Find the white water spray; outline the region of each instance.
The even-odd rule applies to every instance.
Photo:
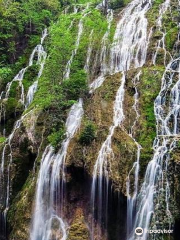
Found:
[[[33,221],[32,226],[32,230],[30,236],[30,240],[44,239],[48,240],[55,239],[67,240],[67,224],[63,218],[64,216],[63,210],[64,196],[64,191],[66,179],[65,178],[65,162],[69,144],[71,140],[79,128],[83,114],[82,100],[80,99],[78,103],[76,103],[72,106],[67,119],[66,124],[66,138],[62,141],[61,147],[56,154],[51,146],[47,147],[42,157],[40,169],[37,184],[35,205]]]
[[[66,66],[64,75],[64,79],[68,79],[70,75],[71,67],[72,63],[74,58],[77,53],[77,51],[79,47],[80,41],[83,31],[83,21],[86,16],[89,13],[83,13],[86,12],[89,7],[88,3],[87,6],[83,12],[81,13],[83,14],[79,22],[78,27],[78,32],[76,41],[75,45],[75,49],[73,50],[72,51],[71,57],[70,58]]]
[[[33,65],[33,60],[36,53],[37,55],[37,60],[36,65],[38,65],[40,66],[38,74],[37,79],[29,88],[26,98],[26,102],[25,107],[27,108],[33,100],[35,92],[37,91],[38,83],[38,81],[41,76],[43,72],[44,67],[47,55],[46,51],[45,51],[43,46],[42,45],[44,41],[48,34],[47,31],[47,29],[45,29],[42,34],[41,40],[41,44],[37,45],[33,51],[33,52],[30,59],[29,64],[30,66]]]
[[[152,61],[155,66],[156,62],[156,61],[159,50],[162,49],[164,50],[164,65],[166,65],[166,59],[167,51],[165,45],[165,40],[166,34],[165,29],[163,32],[162,25],[162,20],[163,16],[170,7],[170,0],[166,0],[165,2],[160,5],[159,14],[158,18],[156,22],[156,27],[157,25],[158,30],[162,35],[162,36],[158,41],[156,46],[156,50],[153,56]]]
[[[99,152],[98,157],[94,166],[92,188],[91,193],[91,197],[93,212],[93,216],[95,216],[95,202],[97,198],[98,204],[98,209],[97,218],[102,228],[102,208],[103,204],[102,200],[104,188],[103,183],[105,180],[106,188],[106,196],[108,197],[109,174],[111,162],[113,159],[112,141],[112,137],[114,133],[115,128],[121,125],[124,119],[123,105],[124,97],[125,73],[123,72],[128,70],[132,67],[137,68],[143,66],[146,60],[147,49],[149,41],[149,37],[147,29],[147,20],[145,15],[151,6],[151,1],[134,0],[127,6],[123,12],[123,15],[118,24],[115,33],[114,38],[113,45],[111,49],[111,55],[110,68],[109,73],[113,74],[114,73],[122,71],[123,77],[122,75],[121,85],[117,92],[116,99],[114,103],[114,110],[113,125],[109,128],[109,133]],[[94,239],[94,225],[92,222],[92,239]],[[106,199],[104,199],[105,204],[106,208],[108,204],[108,199]],[[97,234],[99,240],[101,237],[102,233],[101,232]],[[138,165],[137,163],[136,172],[136,176],[138,173]],[[140,154],[140,148],[138,144],[138,150]],[[137,162],[140,160],[138,155]],[[135,179],[138,179],[137,175]]]
[[[179,128],[180,102],[179,92],[180,82],[180,58],[175,59],[170,61],[166,68],[162,78],[162,82],[161,89],[154,103],[154,110],[156,118],[157,126],[157,135],[155,139],[153,144],[154,154],[152,159],[149,163],[146,171],[144,181],[141,188],[138,198],[137,212],[135,221],[134,228],[129,239],[132,240],[136,239],[138,240],[142,239],[145,240],[149,237],[147,231],[152,223],[153,230],[154,229],[164,228],[165,223],[165,227],[171,229],[173,221],[173,218],[169,208],[170,202],[170,187],[168,177],[168,166],[170,158],[170,154],[176,146],[177,136],[179,133],[180,128]],[[134,235],[134,229],[137,227],[142,227],[144,230],[144,232],[140,239],[140,237]],[[162,208],[161,199],[165,199],[165,209]],[[178,78],[178,81],[172,86],[175,78]],[[164,223],[162,223],[161,216],[166,219]],[[156,235],[154,235],[154,239],[156,239]]]
[[[137,155],[136,160],[133,165],[133,166],[128,175],[126,184],[127,196],[127,235],[128,237],[131,232],[133,227],[133,223],[135,218],[136,206],[138,190],[138,183],[139,175],[140,163],[139,165],[140,157],[141,145],[137,142],[134,136],[134,129],[138,120],[140,116],[138,108],[139,96],[139,94],[137,88],[138,83],[139,85],[139,80],[141,73],[141,71],[139,71],[132,81],[135,90],[134,99],[134,104],[132,108],[133,108],[136,114],[136,116],[131,128],[129,136],[132,138],[137,147]],[[130,177],[132,173],[134,177],[133,191],[131,190],[131,186]],[[132,191],[132,195],[131,193]]]

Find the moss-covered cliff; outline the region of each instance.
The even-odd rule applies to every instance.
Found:
[[[179,22],[178,1],[172,0],[161,18],[162,23],[160,27],[157,21],[163,1],[155,0],[145,15],[147,22],[148,45],[145,63],[141,66],[135,67],[135,61],[132,61],[130,69],[126,71],[110,71],[114,63],[112,59],[112,49],[115,44],[114,35],[119,22],[122,18],[131,1],[108,1],[109,8],[113,9],[113,18],[111,18],[110,11],[98,1],[65,1],[30,0],[25,1],[0,1],[0,14],[2,19],[0,39],[0,67],[0,150],[1,162],[0,185],[0,203],[1,217],[0,240],[28,240],[32,228],[33,212],[35,204],[37,183],[42,157],[47,145],[53,146],[55,155],[61,149],[63,140],[67,138],[66,127],[66,120],[71,107],[82,97],[84,112],[80,127],[71,140],[68,147],[65,162],[65,180],[66,184],[63,211],[63,217],[66,223],[67,240],[87,240],[92,239],[92,225],[95,225],[93,239],[101,240],[126,240],[127,226],[126,220],[127,214],[127,180],[129,175],[130,183],[130,193],[132,195],[136,176],[132,170],[137,158],[138,144],[141,145],[138,178],[138,192],[144,181],[147,166],[154,155],[153,142],[157,134],[156,114],[154,110],[154,102],[160,91],[164,72],[170,60],[179,57],[179,49],[178,26]],[[92,212],[92,182],[95,164],[100,150],[108,135],[114,120],[114,104],[117,92],[122,82],[122,74],[125,74],[123,107],[124,121],[115,128],[111,141],[112,155],[108,156],[107,166],[109,186],[103,185],[103,191],[108,195],[103,197],[108,199],[107,206],[103,205],[104,214],[102,223]],[[179,134],[176,134],[176,145],[170,153],[167,174],[169,180],[170,196],[169,207],[173,216],[174,235],[170,239],[178,240],[178,230],[180,222],[180,196],[179,147]],[[38,79],[39,70],[41,65],[37,64],[39,55],[34,55],[33,64],[29,66],[29,57],[36,45],[41,43],[40,35],[44,28],[48,28],[48,33],[42,45],[47,53],[47,57],[42,74]],[[30,87],[38,80],[37,90],[33,96],[33,100],[28,107],[21,101],[23,93],[26,99]],[[54,223],[50,240],[61,240],[62,234]],[[94,90],[90,89],[91,83],[98,78],[103,79],[101,86]],[[13,79],[19,71],[28,66],[22,80]],[[159,212],[161,222],[160,227],[167,226],[168,219]],[[162,205],[162,212],[165,210],[164,194],[159,200]],[[175,84],[178,80],[178,72],[174,66],[176,74],[171,84]],[[166,103],[172,97],[168,89]],[[8,93],[8,84],[13,81]],[[7,221],[6,231],[3,221]],[[98,200],[95,208],[98,213]],[[142,9],[146,3],[142,0]],[[139,32],[139,39],[143,36]],[[7,217],[3,217],[7,211]]]

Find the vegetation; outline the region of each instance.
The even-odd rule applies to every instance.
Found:
[[[4,1],[0,0],[0,43],[1,47],[0,52],[0,63],[3,65],[14,63],[17,59],[23,52],[27,46],[31,47],[37,44],[41,31],[50,24],[51,20],[55,19],[59,11],[58,10],[60,5],[58,0],[47,1],[49,0],[36,0],[14,1]]]
[[[67,99],[73,100],[77,100],[79,97],[83,97],[88,90],[87,83],[87,76],[84,70],[80,70],[75,73],[74,73],[70,79],[68,79],[62,83],[62,85],[63,91]]]
[[[48,137],[48,140],[51,145],[56,149],[54,150],[58,150],[60,148],[62,140],[64,139],[65,135],[65,130],[66,129],[63,128],[59,129],[57,132],[54,128],[53,131]]]
[[[89,122],[85,125],[85,127],[81,134],[80,135],[79,140],[80,144],[85,145],[90,145],[93,140],[94,140],[96,136],[95,135],[95,127],[93,123]]]
[[[141,83],[139,86],[139,90],[141,94],[140,103],[141,114],[140,117],[140,125],[141,125],[139,134],[137,139],[139,143],[142,147],[141,154],[141,172],[144,173],[147,164],[151,158],[152,156],[153,150],[152,148],[154,139],[156,135],[156,121],[154,113],[154,101],[158,94],[160,89],[161,83],[161,79],[164,71],[164,67],[152,67],[148,69],[144,68],[141,76]]]
[[[43,73],[38,82],[38,87],[31,105],[26,109],[19,100],[21,92],[18,81],[13,81],[8,99],[0,100],[0,112],[5,105],[5,126],[9,135],[15,122],[20,116],[35,110],[33,115],[29,118],[28,127],[23,121],[15,134],[15,138],[12,144],[13,151],[11,198],[13,198],[8,213],[8,219],[10,234],[10,239],[23,240],[30,238],[28,228],[32,215],[31,209],[33,200],[35,196],[35,185],[38,175],[41,157],[46,146],[50,144],[56,152],[60,149],[62,143],[66,136],[66,129],[65,122],[70,108],[79,98],[83,98],[84,106],[84,116],[80,129],[70,143],[67,159],[67,184],[71,185],[70,188],[77,188],[76,181],[73,177],[77,170],[77,176],[81,179],[81,172],[87,172],[89,177],[92,173],[94,164],[102,144],[108,135],[110,126],[112,126],[114,110],[113,105],[117,90],[121,83],[121,73],[105,76],[105,80],[102,86],[93,93],[89,93],[88,84],[100,75],[102,42],[103,37],[107,30],[108,24],[104,11],[95,7],[101,2],[96,0],[91,1],[87,9],[87,0],[28,0],[8,1],[0,0],[0,93],[5,90],[7,85],[21,69],[27,65],[31,52],[40,41],[42,31],[46,26],[48,30],[48,35],[44,42],[44,47],[47,53],[47,57]],[[163,0],[155,0],[147,15],[149,29],[151,26],[153,31],[149,46],[147,64],[141,68],[142,73],[137,87],[139,95],[138,105],[140,116],[135,127],[135,139],[142,146],[140,160],[141,166],[139,180],[143,179],[146,167],[153,154],[153,141],[156,135],[156,121],[154,113],[154,101],[159,91],[164,70],[164,50],[160,49],[157,56],[156,66],[152,66],[151,57],[154,53],[155,45],[162,35],[155,26],[159,11],[159,7]],[[126,74],[124,110],[125,120],[122,125],[115,129],[111,141],[113,153],[107,156],[107,167],[110,171],[110,180],[113,184],[114,189],[121,193],[126,199],[126,182],[128,173],[137,157],[137,147],[129,132],[134,116],[132,108],[135,90],[132,84],[132,78],[137,70],[130,69]],[[87,213],[83,210],[78,213],[73,213],[68,222],[69,224],[68,240],[89,239],[89,233],[86,223],[89,217],[85,219]],[[177,37],[178,30],[176,22],[178,18],[175,6],[163,16],[163,28],[166,32],[165,41],[167,50],[173,55],[173,47]],[[116,24],[121,15],[121,9],[131,1],[128,0],[111,0],[108,5],[114,10],[114,18],[106,44],[106,50],[109,54]],[[25,97],[29,88],[37,78],[39,67],[35,63],[27,69],[23,81]],[[79,205],[76,194],[72,191],[72,196],[68,196],[75,207],[80,206],[84,208],[87,196]],[[86,63],[87,53],[91,45],[91,57],[89,63],[89,73],[84,67]],[[70,73],[68,79],[64,76],[70,63]],[[7,138],[0,136],[0,146],[4,143]],[[78,11],[74,12],[74,6],[78,7]],[[69,215],[70,207],[65,214]],[[107,63],[111,60],[107,57]],[[130,177],[133,177],[133,170]],[[85,190],[80,189],[80,193]]]
[[[5,142],[6,138],[4,137],[0,137],[0,144]]]

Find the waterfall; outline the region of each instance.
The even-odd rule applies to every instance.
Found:
[[[11,181],[10,176],[11,178],[11,168],[13,159],[12,150],[12,141],[16,132],[20,127],[23,120],[31,111],[30,111],[15,122],[13,129],[11,133],[6,140],[2,152],[0,170],[0,184],[1,194],[0,198],[2,202],[2,204],[4,208],[3,212],[1,212],[1,224],[4,225],[4,229],[2,229],[5,234],[6,230],[6,218],[7,212],[9,208],[10,193]],[[6,87],[6,91],[1,93],[1,97],[0,100],[2,100],[0,107],[0,118],[1,120],[3,116],[5,126],[6,110],[4,103],[9,98],[9,94],[11,89],[12,83],[16,81],[18,82],[21,89],[21,95],[19,100],[24,106],[25,102],[25,98],[23,82],[24,75],[26,71],[29,67],[33,65],[33,61],[36,53],[38,53],[38,59],[37,64],[40,65],[40,69],[38,74],[38,78],[41,76],[43,69],[45,58],[42,56],[45,56],[43,52],[43,54],[38,50],[42,49],[41,45],[37,45],[32,52],[29,59],[28,66],[20,70],[18,74],[16,75],[12,81],[8,83]],[[8,152],[7,171],[7,178],[6,180],[5,172],[5,168],[6,152]],[[41,42],[42,44],[47,34],[47,29],[45,29],[42,35]],[[4,125],[3,134],[5,137],[5,127]]]
[[[109,129],[109,133],[106,139],[102,145],[100,150],[98,154],[98,157],[94,166],[93,175],[92,187],[91,192],[91,199],[92,203],[93,215],[95,215],[95,202],[96,198],[98,198],[98,212],[97,217],[99,222],[102,223],[102,214],[103,200],[104,202],[103,195],[103,183],[105,184],[106,188],[106,196],[105,203],[107,208],[108,197],[109,177],[110,166],[110,162],[113,158],[112,141],[112,137],[114,133],[115,128],[121,124],[123,122],[124,118],[123,107],[124,95],[125,75],[123,71],[122,74],[121,85],[117,92],[116,98],[114,104],[114,111],[113,124]],[[94,229],[92,226],[92,239],[94,239]],[[101,232],[100,232],[98,236],[99,238],[101,234]],[[96,195],[97,192],[97,196]]]
[[[85,13],[89,7],[89,5],[88,3],[86,7],[82,13],[83,14],[79,22],[78,27],[78,32],[76,41],[75,45],[75,49],[73,50],[72,51],[71,57],[70,58],[68,62],[67,63],[64,74],[64,79],[68,79],[70,75],[71,65],[79,47],[80,41],[83,31],[83,20],[86,16],[89,13]]]
[[[96,89],[101,86],[105,79],[105,75],[108,73],[109,69],[109,67],[107,65],[107,58],[108,54],[107,47],[107,43],[110,32],[111,25],[113,20],[113,11],[109,9],[108,11],[107,18],[108,25],[107,30],[104,35],[102,39],[101,45],[100,62],[101,63],[100,70],[100,76],[93,81],[90,85],[89,87],[90,89],[90,93],[91,93]]]
[[[128,70],[132,67],[136,67],[135,68],[143,66],[146,60],[146,56],[149,39],[147,31],[147,27],[148,23],[145,15],[151,6],[151,0],[147,1],[138,0],[134,0],[124,9],[122,17],[117,26],[114,37],[114,43],[111,52],[111,72],[116,72]]]
[[[162,229],[165,227],[171,229],[173,221],[173,218],[169,208],[170,194],[170,188],[168,178],[168,166],[170,158],[170,154],[176,146],[177,136],[180,132],[179,120],[180,110],[180,98],[179,94],[180,84],[180,58],[176,58],[171,60],[167,66],[163,75],[161,89],[154,103],[154,111],[156,119],[156,129],[157,135],[155,139],[153,144],[154,154],[152,159],[149,163],[146,170],[144,181],[141,188],[138,198],[137,212],[133,231],[129,239],[132,240],[137,239],[141,239],[146,240],[148,237],[148,231],[152,224],[153,229]],[[134,235],[134,231],[136,227],[140,227],[144,230],[143,234],[139,237]],[[162,204],[163,198],[165,203],[165,209],[162,208]],[[162,223],[161,216],[164,220],[164,223]],[[157,239],[155,234],[153,239]],[[176,83],[173,82],[177,79]]]
[[[46,58],[47,55],[42,45],[47,35],[47,29],[46,29],[42,32],[41,43],[42,44],[37,45],[33,50],[31,54],[29,59],[28,66],[24,68],[21,69],[11,82],[8,83],[6,87],[6,90],[1,93],[0,98],[1,103],[0,106],[0,120],[4,119],[3,120],[4,124],[3,134],[5,137],[5,131],[6,133],[5,126],[6,112],[5,105],[4,103],[8,100],[12,84],[14,83],[12,82],[18,82],[21,92],[19,102],[27,108],[32,101],[35,93],[37,89],[38,84],[38,80],[41,76],[43,71]],[[37,60],[36,64],[40,66],[38,74],[37,79],[30,87],[29,89],[25,101],[25,96],[23,83],[24,75],[28,68],[32,66],[33,65],[33,61],[36,55],[37,53]],[[5,95],[5,99],[4,97]]]
[[[12,143],[14,136],[16,132],[20,127],[24,118],[31,113],[31,111],[21,117],[15,124],[13,128],[12,132],[6,140],[5,144],[2,151],[1,161],[0,170],[0,179],[1,197],[2,202],[3,200],[4,207],[3,205],[4,209],[3,212],[0,213],[1,217],[2,225],[4,225],[3,233],[7,232],[6,231],[6,224],[7,212],[9,208],[10,193],[11,181],[10,176],[11,178],[11,168],[13,159],[12,152]],[[5,175],[4,171],[5,165],[5,156],[7,150],[9,152],[8,156],[7,173],[7,179],[5,179]],[[5,188],[6,188],[6,192],[7,193],[3,194]]]
[[[57,153],[55,153],[53,147],[47,146],[44,153],[42,157],[40,169],[37,184],[35,205],[34,214],[32,225],[32,230],[30,236],[30,240],[44,239],[48,240],[52,239],[56,239],[67,240],[67,224],[63,218],[64,189],[66,181],[65,176],[65,163],[68,147],[71,140],[79,128],[83,114],[82,100],[80,99],[78,103],[76,103],[72,106],[67,118],[66,125],[66,136],[61,145],[61,147]]]
[[[100,57],[101,65],[101,72],[100,76],[91,83],[90,88],[92,92],[97,88],[101,86],[104,81],[106,73],[112,74],[115,72],[117,72],[129,70],[130,67],[134,67],[136,68],[141,67],[145,63],[146,59],[147,48],[149,43],[149,39],[151,35],[151,30],[148,36],[147,29],[147,24],[148,26],[147,20],[145,16],[146,12],[150,9],[151,5],[151,0],[144,2],[141,0],[132,1],[124,10],[122,18],[120,20],[117,25],[112,45],[110,51],[110,62],[107,67],[107,49],[106,45],[111,25],[113,18],[113,10],[108,10],[107,20],[108,22],[108,29],[103,38],[102,43],[102,48]]]
[[[152,61],[154,65],[156,64],[156,60],[157,56],[158,53],[161,48],[164,50],[164,65],[166,65],[166,57],[167,53],[165,45],[165,38],[166,34],[165,29],[163,32],[162,27],[162,20],[163,16],[168,9],[169,7],[170,9],[170,0],[166,0],[165,2],[160,5],[159,14],[158,18],[156,22],[156,27],[157,25],[158,30],[162,35],[162,36],[158,41],[157,45],[156,46],[156,50],[153,56]]]
[[[117,92],[116,98],[114,104],[114,109],[113,124],[109,129],[109,133],[106,139],[102,145],[95,163],[93,173],[93,178],[91,192],[91,198],[93,213],[93,217],[97,214],[96,218],[98,222],[101,226],[104,224],[102,215],[103,213],[103,204],[107,209],[108,203],[108,196],[109,174],[111,166],[111,161],[113,161],[112,138],[116,127],[120,127],[124,119],[123,103],[124,99],[125,73],[124,71],[128,70],[132,67],[137,68],[143,66],[146,60],[147,49],[151,32],[148,36],[147,26],[148,24],[145,15],[151,6],[151,1],[134,0],[124,9],[122,17],[118,23],[116,29],[112,46],[110,52],[110,68],[108,72],[112,74],[118,72],[122,72],[122,77],[121,84]],[[136,182],[138,178],[139,155],[136,161]],[[94,239],[94,223],[92,223],[92,240]],[[97,199],[98,203],[98,209],[96,214],[95,204]],[[140,153],[140,147],[137,142],[138,154]],[[100,231],[98,234],[98,239],[100,239],[102,234]],[[104,210],[105,214],[108,210]],[[106,221],[108,216],[105,216]],[[137,190],[135,188],[135,193]]]
[[[3,121],[3,126],[4,124],[2,134],[5,138],[6,133],[5,126],[6,112],[5,106],[4,106],[3,102],[1,102],[0,107],[0,121]],[[3,90],[0,96],[0,102],[3,98],[4,92]]]
[[[133,78],[132,82],[135,90],[134,99],[134,104],[132,108],[133,108],[136,114],[136,117],[134,121],[130,130],[130,134],[129,135],[133,140],[137,147],[137,155],[136,160],[133,165],[128,175],[126,184],[127,194],[127,235],[128,237],[131,231],[132,231],[134,219],[135,219],[136,207],[137,198],[138,188],[138,183],[140,164],[139,165],[140,157],[140,152],[142,147],[141,146],[136,140],[134,137],[134,128],[136,125],[140,116],[138,108],[139,96],[139,94],[137,88],[138,83],[139,85],[139,80],[141,73],[141,71],[139,71],[137,75]],[[130,185],[131,187],[130,177],[132,173],[134,176],[134,187],[133,191],[132,191]],[[131,190],[132,192],[132,196],[131,195]]]
[[[38,59],[37,64],[41,65],[40,66],[40,69],[38,74],[38,78],[41,76],[43,69],[45,61],[46,55],[42,46],[42,44],[41,45],[37,45],[33,50],[30,56],[28,66],[20,70],[19,72],[12,81],[7,84],[5,98],[8,99],[11,88],[13,82],[17,81],[21,90],[21,97],[19,100],[24,106],[25,104],[25,99],[24,90],[23,81],[24,75],[28,68],[33,65],[33,60],[35,56],[36,52],[38,55]],[[44,40],[47,35],[47,29],[45,29],[42,34],[41,41],[41,43],[43,43]]]
[[[91,32],[89,38],[89,44],[87,52],[86,62],[84,67],[85,71],[89,74],[89,68],[90,60],[92,52],[92,49],[93,45],[92,47],[93,40],[92,39],[94,30],[91,30]]]
[[[29,88],[26,98],[26,102],[25,107],[27,108],[33,100],[35,92],[37,91],[38,84],[38,80],[41,76],[43,72],[44,67],[47,55],[47,54],[42,45],[44,41],[47,36],[47,29],[45,29],[42,34],[41,40],[41,44],[37,45],[33,51],[30,58],[29,62],[29,66],[33,65],[33,60],[36,53],[38,55],[36,65],[39,65],[40,67],[38,74],[37,79]]]

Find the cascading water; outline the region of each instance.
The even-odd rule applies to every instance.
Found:
[[[92,186],[91,193],[91,198],[93,213],[93,218],[96,214],[96,218],[102,228],[103,222],[102,216],[103,204],[107,209],[108,201],[108,191],[109,179],[110,165],[113,158],[112,141],[112,137],[114,133],[115,128],[121,125],[124,119],[123,105],[124,97],[125,73],[123,72],[128,70],[132,67],[137,68],[143,66],[146,60],[147,49],[149,41],[149,36],[151,31],[148,36],[147,26],[148,24],[145,15],[151,6],[151,1],[134,0],[124,9],[122,18],[120,20],[117,25],[111,50],[111,57],[110,66],[108,72],[112,74],[118,72],[122,72],[122,76],[121,85],[117,92],[116,98],[114,104],[114,110],[113,125],[109,128],[109,133],[99,152],[98,157],[94,166]],[[92,240],[95,236],[94,229],[94,223],[92,223]],[[101,239],[102,231],[95,234],[98,235],[96,239]],[[95,204],[97,200],[98,204],[98,210],[95,209]],[[135,171],[138,172],[138,166]],[[107,219],[107,216],[104,218]]]
[[[156,60],[158,53],[161,48],[164,50],[164,65],[166,65],[166,58],[167,52],[165,46],[165,39],[166,33],[167,32],[163,31],[162,26],[162,20],[163,16],[168,9],[169,7],[170,9],[170,0],[166,0],[165,2],[160,5],[159,16],[156,22],[156,27],[157,25],[158,30],[161,34],[162,35],[161,39],[159,39],[157,44],[155,53],[154,53],[152,61],[154,65],[156,64]]]
[[[42,157],[40,169],[37,184],[35,205],[33,221],[32,226],[32,230],[30,236],[30,240],[44,239],[48,240],[52,239],[56,239],[67,240],[67,225],[63,219],[64,188],[66,180],[65,179],[65,163],[68,147],[71,140],[79,128],[83,114],[83,103],[81,99],[76,103],[72,106],[67,119],[66,124],[66,138],[62,141],[61,147],[56,154],[51,146],[46,147],[46,149]]]
[[[24,90],[23,81],[24,75],[26,71],[28,68],[29,67],[33,65],[33,60],[35,56],[36,53],[38,53],[38,60],[37,64],[41,65],[40,66],[40,69],[38,75],[38,77],[40,77],[42,73],[44,64],[45,58],[44,58],[46,54],[45,53],[43,49],[42,44],[40,45],[37,45],[34,49],[29,59],[29,61],[28,66],[20,70],[20,71],[15,77],[12,81],[7,84],[5,97],[6,99],[10,96],[9,95],[11,88],[11,86],[13,82],[18,81],[19,85],[19,86],[21,89],[21,96],[20,101],[24,106],[25,102]],[[42,38],[41,39],[41,43],[43,43],[44,40],[47,35],[47,30],[46,28],[43,32]]]
[[[3,225],[3,229],[0,230],[6,235],[6,218],[7,212],[9,208],[10,190],[11,184],[11,168],[13,159],[12,150],[12,143],[14,136],[16,132],[20,127],[23,120],[31,111],[30,111],[15,122],[13,129],[11,133],[6,140],[2,152],[1,160],[0,173],[0,184],[1,194],[0,198],[3,211],[1,214],[1,225]],[[1,93],[1,97],[0,100],[2,100],[1,105],[1,113],[0,117],[4,119],[4,125],[3,134],[5,137],[5,115],[6,111],[4,103],[9,97],[9,95],[11,88],[13,82],[18,81],[21,91],[21,96],[19,100],[24,106],[25,102],[25,98],[23,82],[24,75],[26,71],[29,67],[33,65],[33,61],[36,53],[38,54],[38,59],[37,64],[40,65],[40,69],[38,73],[38,79],[41,75],[44,67],[46,53],[44,51],[42,45],[38,45],[37,45],[30,56],[28,66],[22,69],[15,77],[11,82],[7,84],[6,91]],[[43,44],[44,39],[47,35],[47,30],[46,28],[43,32],[41,40],[41,44]],[[5,164],[7,167],[7,176],[5,176]],[[7,164],[5,162],[6,160]],[[8,156],[7,154],[8,151]]]
[[[180,132],[179,120],[180,112],[180,98],[179,94],[180,84],[180,58],[177,58],[170,61],[166,68],[162,78],[162,82],[161,89],[154,103],[154,109],[157,125],[157,135],[153,143],[154,154],[152,159],[148,164],[144,180],[138,197],[137,212],[134,227],[129,240],[140,239],[146,240],[148,237],[148,231],[151,226],[154,230],[159,229],[171,229],[173,221],[169,206],[170,198],[170,188],[168,178],[168,166],[170,158],[170,154],[176,146],[177,136]],[[135,236],[134,231],[136,227],[140,227],[144,229],[143,235],[141,237]],[[163,209],[162,205],[163,200],[165,204],[165,208]],[[157,235],[153,235],[153,239],[156,239]]]
[[[12,152],[12,142],[15,134],[18,129],[19,129],[24,118],[31,113],[31,111],[21,117],[15,124],[13,128],[12,132],[6,140],[4,147],[2,151],[1,161],[0,172],[0,180],[1,194],[0,198],[3,206],[3,212],[0,213],[1,217],[1,225],[3,225],[3,229],[1,229],[2,233],[6,235],[6,222],[7,212],[9,208],[10,193],[11,181],[10,176],[11,178],[11,167],[13,159]],[[7,160],[7,179],[5,179],[5,172],[4,174],[5,166],[5,160]],[[6,151],[8,151],[8,159],[6,159]],[[6,188],[6,192],[5,190]]]
[[[1,102],[0,107],[0,119],[3,124],[2,136],[3,134],[4,138],[6,134],[5,126],[6,112],[5,106],[4,106],[3,102]],[[0,102],[3,98],[4,92],[3,90],[0,96]]]
[[[91,30],[91,32],[89,38],[89,46],[87,51],[87,55],[86,62],[84,67],[85,71],[89,74],[89,68],[90,60],[92,52],[92,39],[94,30]]]
[[[47,54],[42,45],[44,41],[48,34],[47,31],[47,29],[45,29],[42,34],[41,40],[41,44],[37,45],[33,51],[33,52],[30,59],[29,63],[30,67],[33,63],[33,60],[36,53],[38,55],[36,65],[39,65],[40,67],[38,74],[37,79],[29,88],[26,98],[26,102],[25,107],[27,108],[33,100],[35,92],[37,91],[38,84],[38,80],[41,76],[43,72],[44,67],[47,55]]]
[[[102,39],[101,45],[102,45],[101,49],[100,58],[101,67],[100,68],[100,76],[91,83],[89,87],[90,88],[90,92],[92,92],[96,89],[101,86],[105,79],[105,75],[107,74],[109,69],[107,65],[107,58],[108,54],[107,47],[107,43],[110,32],[111,24],[113,20],[113,12],[112,10],[108,10],[107,18],[108,26],[107,30]]]
[[[131,66],[136,68],[143,66],[146,60],[147,49],[149,41],[149,35],[148,37],[147,27],[148,23],[145,15],[152,5],[151,0],[145,2],[141,0],[135,0],[130,3],[123,11],[123,15],[117,26],[114,37],[114,41],[111,52],[111,72],[116,72],[129,70]]]
[[[75,49],[73,50],[72,51],[71,57],[70,58],[66,66],[64,75],[64,79],[68,79],[70,75],[71,65],[79,47],[80,41],[83,31],[83,20],[88,13],[83,13],[86,12],[89,7],[88,3],[85,9],[82,13],[83,14],[79,22],[78,27],[78,33],[75,45]]]
[[[41,40],[41,44],[37,45],[33,50],[31,54],[29,59],[28,66],[20,70],[18,74],[16,75],[12,81],[8,83],[6,87],[6,91],[5,91],[1,93],[0,102],[1,100],[0,118],[1,122],[3,120],[5,126],[5,115],[6,111],[4,102],[5,103],[9,97],[10,92],[13,82],[18,82],[19,86],[19,87],[21,90],[20,98],[19,100],[23,106],[24,104],[26,108],[27,108],[32,101],[34,96],[35,91],[36,92],[38,84],[38,80],[41,76],[43,71],[46,58],[47,55],[42,45],[47,35],[47,29],[45,29],[42,34]],[[26,101],[25,100],[25,96],[23,83],[24,75],[28,68],[32,66],[33,64],[34,59],[36,55],[37,53],[37,62],[36,64],[40,66],[40,68],[38,74],[37,79],[30,87],[27,94]],[[5,135],[5,127],[4,126],[3,132],[4,137]]]
[[[94,215],[96,195],[97,193],[98,203],[98,212],[97,217],[99,222],[102,223],[103,191],[103,183],[105,184],[106,192],[106,198],[109,198],[108,197],[109,177],[110,166],[110,162],[113,158],[112,141],[112,137],[114,133],[115,128],[121,124],[123,122],[124,118],[123,108],[124,92],[125,79],[125,75],[123,72],[120,89],[119,87],[114,104],[114,113],[113,124],[109,129],[109,133],[99,152],[98,157],[95,164],[93,173],[93,177],[91,197],[93,211],[93,215]],[[94,227],[92,230],[92,239],[94,239]],[[106,206],[107,208],[107,205],[108,199],[106,199]],[[101,234],[101,232],[100,232],[98,236],[99,238]],[[103,182],[104,177],[105,178],[105,182]]]
[[[99,77],[91,83],[90,87],[91,93],[97,88],[101,86],[104,81],[106,73],[112,74],[115,72],[125,71],[129,69],[132,64],[135,68],[140,67],[145,63],[148,44],[149,44],[149,39],[151,35],[151,30],[148,37],[147,28],[147,20],[145,16],[146,12],[150,9],[151,5],[151,1],[144,2],[141,0],[137,0],[132,2],[123,10],[123,15],[120,21],[118,22],[114,37],[113,43],[110,52],[111,52],[110,61],[109,65],[107,67],[107,53],[106,44],[110,29],[113,18],[113,11],[108,9],[108,29],[104,36],[102,41],[101,60],[102,63],[101,68],[101,73]]]
[[[133,165],[133,166],[128,175],[126,184],[127,186],[127,231],[127,235],[128,237],[131,232],[133,227],[133,221],[134,223],[136,208],[135,210],[137,200],[138,186],[138,182],[139,172],[140,164],[139,166],[140,156],[141,146],[136,140],[134,137],[134,129],[138,120],[140,116],[138,109],[139,96],[137,88],[138,83],[139,85],[139,80],[141,73],[141,71],[138,72],[138,73],[132,81],[135,90],[134,99],[134,103],[133,108],[136,114],[136,117],[130,130],[130,136],[133,140],[137,147],[137,156],[136,160]],[[133,173],[134,179],[134,187],[133,191],[131,190],[131,186],[130,177]]]

